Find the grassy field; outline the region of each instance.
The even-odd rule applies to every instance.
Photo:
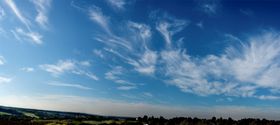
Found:
[[[6,107],[0,106],[0,125],[139,125],[135,119],[135,118],[113,117],[95,115],[80,113],[64,112],[54,111],[40,110],[28,109],[20,108]]]
[[[24,115],[29,117],[39,119],[40,117],[34,114],[35,113],[23,112]]]
[[[136,121],[119,120],[104,120],[100,121],[92,120],[84,120],[80,121],[76,120],[32,120],[31,122],[32,124],[45,125],[138,125]]]
[[[11,113],[4,112],[0,112],[0,115],[11,115]]]
[[[122,120],[110,120],[98,121],[94,121],[90,120],[88,121],[82,121],[82,123],[84,123],[92,125],[97,125],[112,124],[116,124],[120,125],[125,124],[136,124],[137,122],[136,121]]]

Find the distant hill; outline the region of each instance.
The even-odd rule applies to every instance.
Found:
[[[86,118],[90,119],[94,118],[98,119],[99,118],[104,116],[102,116],[94,115],[82,113],[65,112],[55,111],[42,110],[32,109],[20,108],[10,107],[0,106],[0,115],[5,115],[12,116],[16,117],[20,119],[21,118],[26,118],[43,119],[80,119],[78,118],[86,119]]]

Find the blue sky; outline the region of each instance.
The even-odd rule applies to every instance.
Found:
[[[252,2],[213,0],[193,0],[186,1],[180,0],[164,1],[156,0],[152,1],[138,0],[62,0],[58,1],[50,0],[2,0],[0,4],[0,97],[0,104],[10,106],[91,113],[105,115],[134,116],[150,115],[170,117],[181,116],[193,116],[206,118],[216,116],[239,118],[246,117],[255,117],[273,119],[280,119],[280,88],[279,84],[280,78],[280,26],[278,17],[279,5],[276,1],[265,2],[261,1]]]

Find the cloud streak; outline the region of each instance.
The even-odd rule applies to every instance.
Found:
[[[157,57],[158,59],[156,52],[151,51],[147,50],[148,51],[145,51],[141,58],[137,61],[130,59],[128,63],[134,66],[136,71],[138,71],[138,72],[143,74],[150,75],[154,73],[156,69],[155,70],[155,66],[157,62]]]
[[[29,20],[25,17],[23,16],[21,12],[18,8],[13,0],[5,0],[5,3],[10,7],[12,11],[20,21],[21,22],[24,24],[27,29],[27,31],[25,31],[21,28],[17,28],[14,30],[12,30],[13,35],[15,36],[17,40],[21,40],[21,37],[23,37],[23,40],[27,40],[30,41],[35,44],[41,44],[43,43],[42,39],[43,37],[42,35],[38,33],[33,31],[31,28],[31,24],[30,20]]]
[[[35,69],[31,67],[24,67],[20,69],[23,71],[28,72],[34,72]]]
[[[48,14],[47,16],[50,6],[51,8],[51,4],[52,0],[32,0],[32,2],[35,6],[37,13],[38,13],[35,19],[35,20],[41,27],[46,28],[47,28],[48,22]]]
[[[120,86],[118,87],[117,88],[117,89],[122,90],[130,90],[138,88],[135,86]]]
[[[89,16],[91,20],[99,24],[107,33],[111,34],[111,30],[110,30],[108,22],[109,18],[110,17],[105,16],[102,11],[101,8],[97,7],[98,6],[94,6],[90,8],[89,11]]]
[[[5,3],[11,8],[13,12],[20,21],[26,26],[28,30],[31,30],[30,25],[30,21],[21,14],[21,12],[16,5],[13,0],[5,0]]]
[[[206,14],[211,16],[212,15],[218,14],[217,13],[217,12],[220,6],[219,0],[201,0],[199,1],[198,2],[198,6],[200,11],[204,12]]]
[[[135,89],[137,88],[137,84],[124,79],[121,77],[124,76],[126,74],[126,70],[122,67],[121,66],[118,66],[114,67],[110,72],[109,70],[106,74],[105,72],[105,78],[109,80],[113,81],[119,85],[117,88],[119,90],[128,90]]]
[[[100,9],[96,8],[94,13],[90,12],[94,14],[94,19],[92,15],[90,18],[95,20],[98,24],[105,29],[105,30],[110,31],[108,35],[95,36],[95,40],[96,40],[105,44],[112,48],[120,49],[121,48],[125,48],[124,52],[119,53],[118,51],[114,51],[113,49],[107,49],[106,51],[116,55],[122,58],[126,63],[131,65],[135,67],[135,70],[141,73],[149,75],[154,73],[155,69],[155,65],[157,60],[157,54],[149,49],[147,46],[147,43],[152,35],[150,27],[144,24],[142,24],[130,21],[127,22],[127,31],[135,36],[136,37],[130,38],[125,37],[120,37],[116,35],[111,32],[106,18],[109,18],[105,16],[104,16]],[[135,51],[136,54],[137,53],[141,52],[141,55],[136,56],[140,59],[138,60],[128,57],[127,53]],[[134,44],[137,44],[141,46],[141,48],[135,48]],[[95,53],[101,55],[96,50]],[[131,41],[136,41],[133,43],[129,41]],[[123,53],[125,54],[120,54]]]
[[[46,83],[51,86],[66,87],[75,88],[85,90],[91,90],[92,88],[84,86],[80,84],[75,84],[63,83],[54,81],[52,82]]]
[[[120,9],[124,9],[124,7],[127,3],[126,4],[126,0],[106,0],[106,2],[114,8]]]
[[[0,56],[0,65],[4,65],[6,62],[5,58],[2,56]]]
[[[6,14],[3,8],[0,6],[0,21]]]
[[[172,36],[177,33],[183,30],[184,28],[188,23],[187,21],[174,18],[170,17],[169,17],[165,19],[165,17],[163,18],[159,21],[158,22],[156,28],[162,35],[165,41],[167,46],[170,47],[172,43],[173,39],[172,41]]]
[[[65,73],[63,72],[74,70],[75,68],[76,67],[74,62],[70,60],[60,60],[56,63],[58,64],[45,64],[38,66],[42,69],[53,74],[54,75],[59,75]]]
[[[12,78],[4,77],[5,76],[0,76],[0,84],[8,83],[12,81]]]
[[[16,38],[17,39],[21,41],[22,40],[30,41],[35,44],[39,44],[38,45],[43,43],[42,38],[44,37],[36,32],[30,31],[31,32],[25,31],[21,28],[16,28],[16,29],[11,31],[14,35]]]
[[[99,78],[97,76],[90,72],[85,69],[86,68],[90,66],[89,62],[81,61],[81,62],[73,60],[60,60],[55,64],[45,64],[39,65],[40,68],[45,71],[50,73],[56,77],[65,73],[70,73],[85,76],[94,80],[99,80]]]

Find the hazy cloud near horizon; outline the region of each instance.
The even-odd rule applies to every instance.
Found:
[[[30,96],[16,96],[12,95],[10,96],[1,97],[0,104],[5,105],[19,107],[41,109],[63,111],[80,112],[99,115],[112,116],[141,117],[145,115],[158,117],[163,116],[166,118],[170,118],[183,116],[186,117],[211,118],[214,116],[218,118],[221,117],[226,118],[230,117],[234,119],[251,118],[258,118],[275,119],[280,120],[280,113],[277,112],[278,108],[265,107],[257,107],[235,106],[220,105],[218,106],[189,106],[185,107],[177,106],[171,106],[154,104],[142,103],[141,102],[135,103],[117,100],[105,99],[91,98],[75,96],[63,95],[52,95]]]

